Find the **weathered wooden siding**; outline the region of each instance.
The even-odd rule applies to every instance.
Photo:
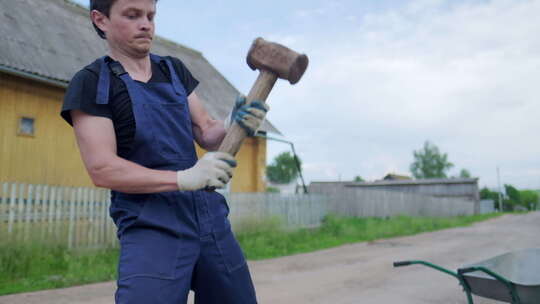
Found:
[[[0,73],[0,181],[69,186],[76,187],[92,187],[93,185],[82,163],[72,128],[61,119],[59,115],[65,90],[7,74]],[[265,168],[266,154],[266,140],[259,138],[249,138],[236,156],[240,166],[235,171],[235,175],[231,187],[231,192],[261,192],[265,190],[263,177]],[[17,135],[18,129],[18,122],[21,116],[35,118],[35,136],[31,137]],[[199,155],[204,153],[199,147],[197,151]]]
[[[372,190],[390,191],[423,194],[438,197],[461,197],[473,200],[478,200],[478,185],[475,183],[451,183],[443,184],[445,183],[435,184],[407,184],[385,185],[371,185],[368,187],[363,187]]]
[[[373,189],[370,187],[335,187],[329,184],[320,183],[312,184],[310,186],[310,194],[317,194],[326,195],[332,198],[328,202],[327,208],[329,211],[340,215],[358,217],[382,217],[402,215],[417,216],[454,216],[478,214],[477,202],[461,197],[437,197],[423,194],[408,192],[387,191],[379,189]]]
[[[319,188],[335,188],[339,189],[346,188],[363,188],[371,190],[390,191],[408,193],[413,193],[438,197],[454,197],[467,199],[475,201],[479,200],[478,180],[473,178],[467,179],[457,179],[452,178],[448,179],[430,179],[410,180],[388,181],[364,182],[312,182],[310,188],[317,192]]]
[[[266,140],[261,138],[248,138],[244,143],[237,156],[239,163],[235,171],[235,175],[232,182],[231,187],[232,192],[265,192],[266,189],[264,179],[266,164]]]

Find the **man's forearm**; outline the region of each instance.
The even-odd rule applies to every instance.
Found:
[[[178,190],[178,186],[175,171],[170,171],[149,169],[132,162],[119,157],[114,157],[93,168],[88,168],[88,171],[93,181],[96,186],[110,189],[122,192],[135,194],[140,193],[154,193],[172,191]]]
[[[208,151],[215,151],[218,149],[226,134],[226,130],[225,130],[223,121],[217,120],[212,120],[208,125],[206,129],[201,132],[200,137],[199,144],[203,148]]]

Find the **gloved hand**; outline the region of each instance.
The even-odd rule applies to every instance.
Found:
[[[245,96],[239,96],[236,101],[234,106],[230,114],[225,121],[225,129],[229,128],[231,124],[231,121],[236,121],[241,127],[245,129],[247,133],[251,136],[255,135],[257,131],[260,127],[270,107],[266,103],[259,101],[253,101],[251,104],[247,105]]]
[[[223,188],[229,181],[232,177],[233,173],[233,169],[237,164],[234,158],[230,154],[222,152],[208,152],[191,168],[177,172],[177,184],[180,191],[190,191],[199,190],[207,187],[216,188]]]

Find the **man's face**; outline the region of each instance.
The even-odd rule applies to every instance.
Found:
[[[105,18],[103,21],[108,42],[113,47],[121,50],[133,56],[145,56],[149,53],[152,43],[155,28],[154,19],[156,8],[154,0],[117,0],[111,8],[109,18]]]

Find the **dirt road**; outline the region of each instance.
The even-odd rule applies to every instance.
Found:
[[[525,248],[540,247],[540,212],[523,215],[506,215],[500,218],[477,224],[471,227],[452,229],[409,237],[398,238],[370,243],[361,243],[312,253],[250,263],[260,303],[285,304],[317,303],[347,304],[357,303],[368,304],[394,303],[405,304],[467,304],[465,296],[457,282],[454,278],[421,266],[414,266],[398,269],[392,269],[392,261],[410,259],[424,259],[454,269],[463,265],[483,260],[508,251]],[[114,282],[57,290],[11,296],[0,297],[0,304],[108,304],[113,302]],[[499,302],[475,298],[475,304],[494,304]]]

